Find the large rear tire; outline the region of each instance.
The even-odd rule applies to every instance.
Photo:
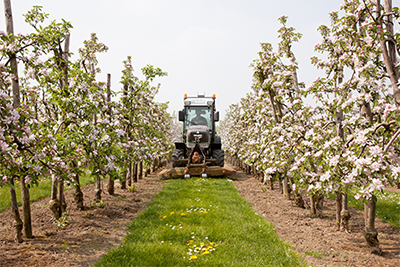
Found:
[[[213,159],[214,157],[217,161],[215,163],[216,166],[224,167],[224,150],[216,149],[214,150],[213,151]]]
[[[173,162],[172,164],[174,168],[177,167],[185,167],[185,163],[177,161],[180,159],[184,158],[184,151],[181,149],[174,149],[172,153],[172,158]]]

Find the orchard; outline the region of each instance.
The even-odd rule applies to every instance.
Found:
[[[75,200],[77,208],[83,209],[83,200],[79,178],[85,168],[89,168],[91,173],[97,180],[96,194],[92,196],[94,202],[100,202],[102,191],[100,184],[101,178],[108,177],[109,181],[108,193],[113,194],[113,180],[120,178],[124,184],[128,176],[133,176],[133,167],[140,172],[170,156],[172,145],[168,135],[171,118],[166,111],[167,105],[153,101],[160,85],[152,85],[154,79],[168,74],[150,64],[141,69],[146,80],[141,80],[135,76],[130,57],[123,61],[124,68],[121,79],[122,90],[118,92],[110,90],[110,74],[106,82],[97,80],[96,76],[101,71],[97,66],[97,54],[107,52],[108,48],[93,33],[77,52],[79,56],[75,61],[70,60],[69,41],[72,25],[64,20],[60,22],[45,20],[49,16],[42,11],[42,7],[36,6],[25,15],[26,22],[32,26],[32,33],[14,35],[10,4],[6,6],[7,32],[1,32],[1,105],[0,138],[1,146],[0,171],[3,182],[10,187],[12,206],[16,223],[16,233],[18,242],[22,242],[21,230],[27,239],[32,237],[29,192],[29,188],[38,185],[44,176],[51,176],[53,184],[49,206],[57,220],[65,211],[66,206],[63,189],[66,182],[75,186]],[[23,221],[20,218],[15,195],[14,181],[20,181],[23,203]],[[22,67],[23,76],[19,77],[17,69]],[[118,96],[118,101],[112,99],[113,94]]]
[[[326,74],[316,78],[309,86],[302,82],[298,74],[299,66],[293,49],[303,36],[290,23],[290,17],[279,17],[278,46],[274,48],[271,43],[261,43],[257,58],[250,65],[253,75],[251,91],[237,103],[231,104],[217,130],[221,137],[227,163],[252,175],[261,183],[264,196],[277,185],[286,200],[292,200],[296,209],[310,208],[311,217],[323,220],[324,204],[330,199],[335,200],[335,231],[351,233],[352,215],[348,198],[354,198],[364,209],[363,237],[369,253],[384,256],[376,226],[377,208],[380,204],[378,195],[388,188],[400,189],[400,90],[399,85],[400,57],[400,32],[394,32],[400,21],[399,7],[392,7],[392,0],[344,0],[338,12],[329,13],[330,25],[319,25],[320,41],[314,48],[321,56],[311,58],[312,64]],[[98,59],[100,54],[106,54],[109,48],[93,32],[77,51],[70,51],[71,23],[63,19],[50,21],[42,6],[35,6],[23,16],[32,31],[22,34],[15,34],[10,0],[4,0],[6,29],[0,32],[0,187],[9,189],[13,224],[8,225],[17,245],[35,238],[35,229],[32,225],[31,191],[51,181],[46,207],[54,222],[62,226],[68,224],[70,210],[83,211],[85,218],[90,218],[92,209],[104,207],[103,199],[105,195],[121,200],[134,194],[133,202],[138,202],[138,188],[142,179],[171,160],[175,138],[180,135],[182,126],[174,113],[168,114],[168,104],[155,101],[161,85],[157,82],[169,73],[150,64],[144,66],[138,75],[134,69],[135,63],[129,55],[121,59],[122,69],[119,89],[111,88],[111,74],[103,75]],[[121,246],[112,250],[97,262],[98,266],[144,264],[157,253],[151,264],[217,264],[237,265],[249,259],[248,267],[261,261],[282,262],[284,267],[304,264],[298,255],[274,235],[275,228],[240,200],[229,175],[228,180],[191,179],[166,182],[165,188],[158,184],[155,198],[144,211],[135,217]],[[234,251],[246,248],[243,228],[234,229],[236,224],[248,228],[248,235],[261,241],[243,255]],[[94,184],[90,195],[84,195],[82,177],[92,177]],[[68,202],[65,191],[72,189],[72,200]],[[234,199],[226,206],[226,201],[218,196]],[[268,247],[272,243],[282,247]],[[108,185],[103,188],[104,179]],[[17,194],[21,201],[20,209]]]
[[[392,8],[391,1],[384,1],[383,6],[380,1],[345,1],[341,6],[341,12],[330,13],[331,25],[321,25],[318,29],[321,35],[321,42],[315,46],[315,50],[326,55],[324,59],[312,58],[313,65],[325,71],[326,77],[317,77],[310,87],[299,82],[297,74],[298,66],[292,48],[303,36],[287,25],[287,17],[278,18],[282,25],[278,32],[280,40],[277,51],[268,43],[262,43],[258,58],[251,64],[254,70],[252,92],[242,99],[240,103],[232,105],[219,129],[223,134],[225,149],[233,161],[239,160],[249,168],[253,168],[261,175],[264,182],[280,180],[287,198],[293,190],[295,202],[302,208],[304,204],[299,189],[305,189],[311,197],[311,212],[321,217],[324,197],[334,193],[337,203],[336,219],[339,229],[348,230],[350,215],[347,209],[347,194],[352,191],[358,200],[364,202],[365,216],[365,240],[372,248],[372,252],[380,254],[378,235],[375,225],[375,215],[377,202],[376,193],[388,186],[399,185],[399,139],[400,127],[399,113],[400,109],[398,79],[399,81],[398,47],[399,33],[393,33],[393,26],[399,17],[398,8]],[[315,101],[315,105],[307,104],[311,98]]]

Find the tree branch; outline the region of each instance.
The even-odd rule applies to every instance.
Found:
[[[390,147],[399,135],[400,133],[400,128],[393,136],[387,145],[384,150],[384,152],[387,152]]]
[[[375,134],[379,128],[383,127],[385,128],[385,132],[389,130],[390,129],[389,126],[396,123],[396,122],[397,121],[393,120],[389,122],[388,123],[384,122],[377,125],[374,129],[373,134]]]
[[[335,121],[331,121],[327,123],[323,126],[322,130],[324,130],[331,124],[336,124],[336,122]]]
[[[294,148],[296,144],[300,141],[300,139],[306,140],[304,136],[301,136],[296,140],[295,145],[294,143],[290,149],[287,154],[291,154],[290,153]]]

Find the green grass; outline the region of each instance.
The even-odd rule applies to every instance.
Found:
[[[283,243],[276,234],[273,226],[252,210],[251,205],[242,198],[231,181],[223,179],[201,179],[193,178],[172,180],[156,195],[154,199],[147,207],[130,225],[123,244],[117,248],[110,250],[95,266],[257,266],[305,266],[301,259],[288,245]],[[194,245],[199,247],[203,244],[210,249],[209,254],[203,255],[194,251]],[[198,259],[189,259],[195,255]]]
[[[33,202],[48,196],[50,196],[51,192],[51,178],[47,177],[43,177],[40,182],[38,186],[33,186],[30,190],[30,198],[31,202]],[[9,207],[11,207],[11,203],[10,188],[8,185],[3,184],[0,188],[0,212],[3,211]],[[80,177],[80,182],[81,186],[91,183],[95,183],[95,177],[87,174]],[[20,186],[16,182],[15,187],[17,198],[18,205],[21,205],[21,195]],[[66,189],[73,187],[71,186],[67,186]]]
[[[395,192],[389,191],[384,191],[383,193],[379,192],[376,195],[377,199],[376,216],[382,220],[400,229],[400,194]],[[348,197],[349,205],[356,208],[360,210],[364,210],[364,204],[362,201],[358,201],[354,198],[354,194],[350,193],[349,192]]]

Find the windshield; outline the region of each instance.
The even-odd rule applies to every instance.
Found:
[[[186,130],[189,126],[196,125],[206,125],[210,129],[212,128],[211,115],[211,109],[213,108],[206,106],[190,106],[192,107],[187,106],[186,108],[185,106],[185,116],[184,129]]]

